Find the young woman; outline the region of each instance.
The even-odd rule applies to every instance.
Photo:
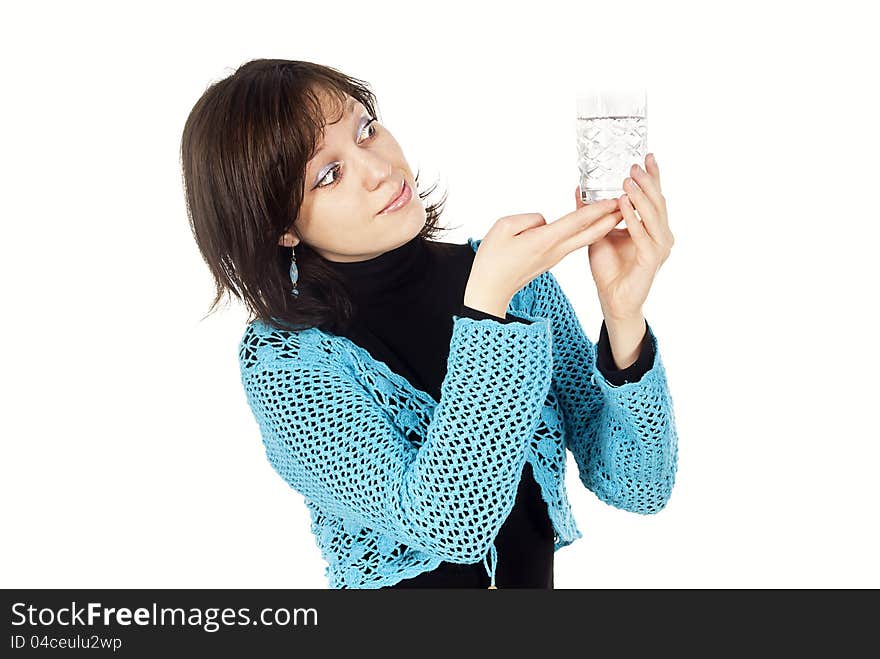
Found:
[[[182,164],[191,229],[217,284],[212,311],[226,292],[241,300],[252,314],[239,346],[242,382],[269,460],[279,475],[304,497],[331,588],[432,587],[553,587],[553,552],[581,537],[564,491],[566,449],[574,455],[582,483],[609,505],[648,515],[662,510],[672,492],[677,462],[677,440],[672,405],[656,338],[641,312],[650,284],[673,246],[656,161],[649,155],[645,170],[635,167],[621,199],[583,205],[576,190],[576,210],[551,223],[535,212],[499,218],[483,239],[457,244],[435,241],[442,203],[428,206],[398,142],[377,117],[374,97],[365,83],[325,66],[300,61],[254,60],[209,87],[193,108],[182,133]],[[549,270],[566,255],[586,245],[604,316],[597,345],[588,340],[569,302]],[[625,217],[627,230],[613,229]]]

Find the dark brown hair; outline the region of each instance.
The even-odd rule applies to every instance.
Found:
[[[240,66],[232,75],[211,84],[195,104],[186,121],[181,140],[181,165],[190,227],[200,251],[213,276],[216,294],[205,318],[213,312],[226,293],[244,302],[252,317],[284,329],[315,327],[337,332],[351,320],[352,308],[344,283],[310,246],[300,241],[295,248],[300,296],[292,296],[289,272],[291,249],[277,244],[282,235],[293,228],[304,197],[306,165],[315,152],[327,118],[322,116],[318,92],[326,92],[343,107],[346,95],[358,100],[377,119],[376,99],[368,84],[329,67],[309,62],[274,59],[255,59]],[[417,238],[427,241],[447,229],[437,225],[446,198],[445,194],[439,203],[426,206],[426,221]],[[437,185],[418,195],[424,200]]]

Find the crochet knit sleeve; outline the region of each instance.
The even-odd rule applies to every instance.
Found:
[[[513,506],[530,439],[541,420],[541,410],[552,379],[551,335],[548,320],[529,317],[527,322],[503,323],[454,315],[446,377],[420,447],[405,435],[416,413],[393,395],[404,380],[391,370],[378,372],[325,358],[321,349],[306,349],[298,333],[284,333],[284,341],[246,333],[240,348],[242,379],[250,406],[260,427],[268,459],[279,475],[293,488],[324,511],[352,524],[370,527],[399,542],[451,562],[474,563],[485,555]]]
[[[597,346],[587,337],[571,304],[553,275],[548,271],[533,280],[535,295],[534,314],[551,319],[553,356],[553,380],[563,418],[567,447],[574,456],[582,483],[605,503],[624,510],[645,514],[657,513],[665,507],[673,488],[677,466],[677,436],[673,406],[656,336],[646,323],[648,350],[644,345],[640,355],[652,357],[648,369],[637,380],[620,385],[607,381],[597,363]]]

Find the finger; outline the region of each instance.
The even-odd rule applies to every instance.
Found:
[[[635,207],[647,231],[655,242],[659,242],[659,238],[662,230],[658,216],[658,212],[653,202],[649,199],[645,193],[633,179],[627,178],[624,183],[624,189],[630,208]]]
[[[582,198],[580,184],[575,189],[575,193],[576,209],[582,208],[590,204],[585,203]],[[616,198],[609,201],[613,201],[615,204],[615,210],[619,210],[619,205]],[[590,203],[596,203],[595,201]]]
[[[562,240],[558,247],[560,254],[560,259],[572,252],[576,250],[594,243],[601,239],[611,231],[623,218],[621,211],[616,211],[601,218],[589,226],[584,230]]]
[[[655,179],[635,163],[630,170],[630,175],[636,182],[647,198],[648,198],[658,211],[663,208],[663,200],[659,188]]]
[[[628,196],[625,194],[620,199],[621,210],[626,223],[626,229],[636,245],[638,249],[643,250],[644,253],[648,253],[653,248],[654,242],[644,225],[638,218]]]
[[[616,199],[605,200],[584,204],[575,210],[548,224],[546,228],[547,234],[553,242],[559,243],[578,233],[608,214],[618,210],[618,200]]]
[[[668,221],[668,215],[665,196],[663,197],[661,188],[659,168],[657,164],[656,159],[653,153],[649,153],[646,158],[646,165],[647,173],[651,175],[655,182],[659,196],[660,203],[659,208],[659,223],[664,229],[665,235],[671,236]]]
[[[662,193],[662,188],[660,178],[659,168],[653,153],[649,153],[645,159],[647,173],[650,174],[655,181],[658,192]]]

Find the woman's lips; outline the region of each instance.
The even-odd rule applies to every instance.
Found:
[[[412,198],[412,192],[408,182],[404,179],[403,189],[400,195],[395,199],[385,208],[378,214],[387,214],[395,211],[407,205]]]

